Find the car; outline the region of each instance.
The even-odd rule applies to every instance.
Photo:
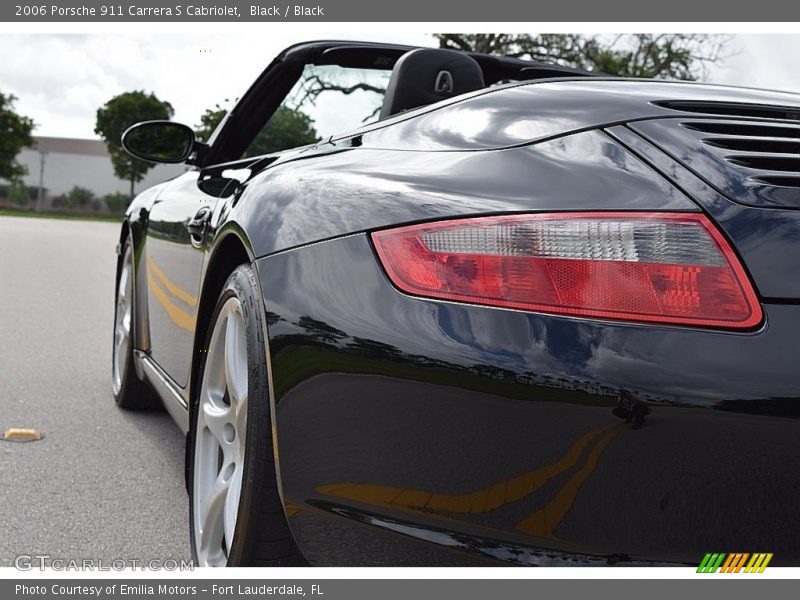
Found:
[[[293,45],[274,60],[204,142],[186,125],[163,121],[138,123],[126,131],[121,142],[131,155],[153,162],[187,163],[186,173],[138,194],[126,213],[119,237],[112,378],[115,402],[123,409],[165,408],[186,434],[185,467],[192,555],[197,565],[697,565],[706,553],[770,553],[773,565],[800,565],[800,373],[796,351],[800,332],[800,95],[685,82],[616,78],[513,58],[375,43],[324,41]]]

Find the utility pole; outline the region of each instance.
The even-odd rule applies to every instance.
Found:
[[[41,211],[44,197],[44,175],[47,156],[48,152],[44,150],[39,150],[40,161],[39,180],[35,211],[39,212]]]

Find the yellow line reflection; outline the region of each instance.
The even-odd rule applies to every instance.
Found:
[[[584,466],[571,477],[562,488],[557,491],[550,502],[518,523],[517,530],[539,537],[553,537],[553,530],[564,518],[571,508],[581,486],[595,470],[599,463],[599,458],[613,439],[622,431],[624,424],[620,423],[613,426],[610,430],[591,450]]]
[[[326,494],[369,504],[416,511],[476,514],[489,512],[530,495],[560,474],[575,466],[586,448],[595,437],[610,430],[616,435],[620,429],[615,422],[613,425],[593,429],[580,437],[563,457],[554,463],[528,471],[518,476],[467,494],[460,495],[436,494],[422,490],[418,490],[375,484],[353,483],[341,483],[319,486],[316,491]],[[604,444],[602,439],[597,446]]]
[[[179,286],[170,280],[166,275],[151,258],[148,258],[148,277],[150,273],[154,274],[163,285],[168,292],[186,304],[192,307],[196,306],[198,300],[193,295],[179,287]]]
[[[180,328],[193,333],[195,328],[194,316],[175,304],[161,288],[148,269],[147,279],[149,288],[153,296],[164,309],[172,322]]]

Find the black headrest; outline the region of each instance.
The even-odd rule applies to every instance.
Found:
[[[472,91],[476,91],[485,87],[482,70],[477,62],[467,54],[454,50],[421,48],[410,51],[402,56],[394,66],[386,91],[380,117],[385,118],[403,111],[419,107]]]

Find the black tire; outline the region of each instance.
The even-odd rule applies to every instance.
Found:
[[[117,405],[122,409],[139,411],[146,410],[163,410],[163,405],[150,385],[138,377],[133,362],[134,339],[135,301],[135,280],[133,266],[133,247],[129,236],[124,243],[121,254],[116,285],[114,322],[115,326],[112,349],[112,394]],[[131,309],[129,332],[126,344],[118,350],[117,335],[118,315],[121,307],[120,302],[121,282],[127,267],[130,278],[130,296],[129,300]],[[117,365],[117,351],[122,355],[122,361]]]
[[[263,305],[253,268],[247,263],[235,269],[226,282],[219,296],[208,327],[208,333],[200,355],[202,362],[199,370],[198,389],[193,400],[190,431],[187,440],[187,455],[189,502],[189,517],[192,558],[199,565],[194,520],[194,487],[195,435],[198,425],[198,403],[213,330],[225,303],[232,297],[240,302],[246,340],[248,372],[248,394],[245,448],[240,497],[232,546],[227,553],[227,566],[299,566],[308,564],[293,540],[279,493],[274,456],[268,374],[265,349]]]

